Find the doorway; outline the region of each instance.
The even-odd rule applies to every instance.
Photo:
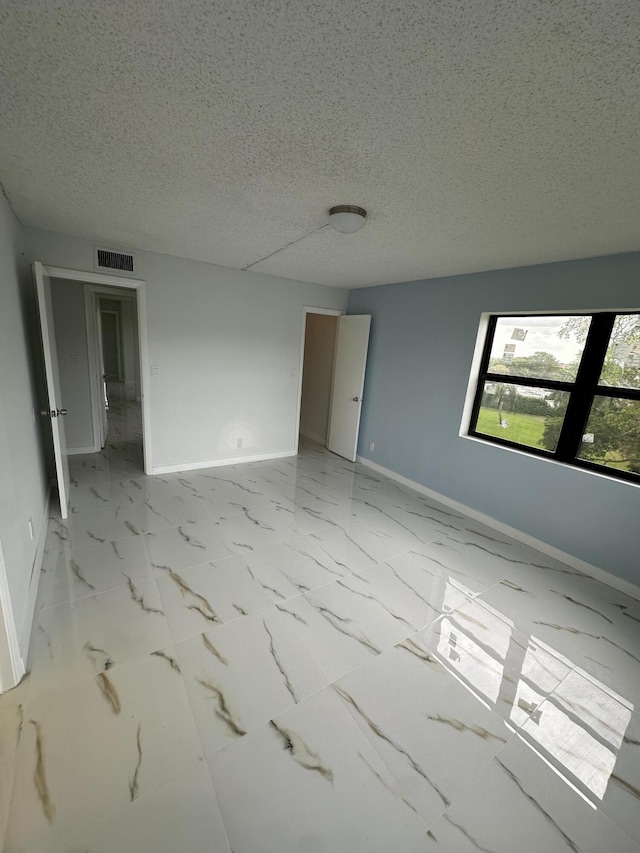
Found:
[[[79,464],[85,454],[102,453],[112,432],[120,444],[127,443],[126,454],[136,457],[136,469],[147,474],[151,473],[149,401],[146,391],[148,380],[145,292],[143,281],[42,265],[36,261],[34,268],[38,294],[49,407],[41,413],[51,419],[54,457],[62,519],[67,517],[70,481],[69,458],[77,458]],[[106,318],[104,326],[109,340],[107,351],[102,346],[102,312]],[[104,370],[105,359],[114,371],[113,377]]]
[[[353,462],[356,460],[371,319],[371,315],[346,315],[336,310],[305,307],[303,316],[298,411],[296,425],[296,449],[309,441]]]
[[[306,440],[326,447],[328,434],[338,316],[310,311],[306,314],[305,324],[300,415],[300,441]]]

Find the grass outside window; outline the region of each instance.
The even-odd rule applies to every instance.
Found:
[[[578,466],[607,472],[616,477],[640,483],[640,313],[603,312],[595,314],[506,316],[491,316],[469,431],[471,435]]]

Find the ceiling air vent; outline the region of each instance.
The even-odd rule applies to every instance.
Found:
[[[107,269],[130,273],[134,273],[134,258],[132,254],[116,250],[96,247],[95,250],[95,263],[96,269]]]

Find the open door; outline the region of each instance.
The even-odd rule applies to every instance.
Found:
[[[41,262],[34,262],[33,268],[37,294],[48,399],[48,408],[40,412],[51,420],[55,468],[60,504],[61,517],[65,520],[68,516],[68,508],[70,479],[63,417],[66,413],[66,409],[62,407],[61,392],[54,328],[50,277],[45,273]]]
[[[371,315],[343,315],[338,318],[337,337],[329,433],[327,445],[329,450],[351,461],[355,461],[356,456],[362,404],[362,396],[366,365],[371,319]]]

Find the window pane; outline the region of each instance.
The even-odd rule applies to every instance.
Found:
[[[599,385],[640,389],[640,316],[636,314],[616,315],[616,317],[600,379]]]
[[[489,371],[508,375],[568,381],[575,380],[585,341],[592,318],[580,316],[526,316],[522,317],[501,317],[497,319],[489,363]]]
[[[476,432],[552,452],[556,449],[569,398],[569,393],[542,388],[535,388],[499,382],[485,382],[481,404],[475,428]]]
[[[640,474],[640,401],[596,396],[593,403],[578,455],[580,459],[591,461],[613,469]]]

